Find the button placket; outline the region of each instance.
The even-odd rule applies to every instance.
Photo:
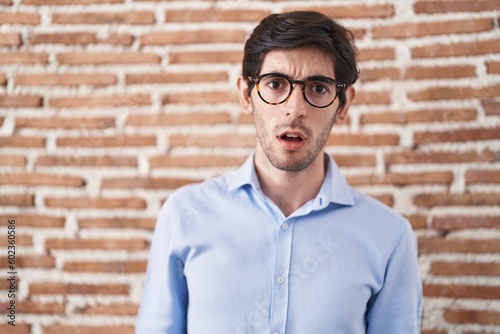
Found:
[[[276,240],[276,245],[275,266],[274,270],[275,274],[271,307],[271,314],[270,325],[271,333],[284,333],[286,325],[288,308],[289,282],[288,278],[290,267],[291,255],[292,249],[294,218],[290,220],[286,220],[279,226],[278,233]]]

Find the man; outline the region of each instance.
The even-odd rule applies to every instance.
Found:
[[[270,15],[259,24],[246,43],[242,75],[237,81],[242,112],[253,115],[258,140],[255,151],[240,169],[204,183],[183,187],[172,194],[160,212],[152,243],[144,292],[138,316],[136,329],[138,334],[206,334],[257,333],[284,334],[354,333],[400,334],[419,333],[421,310],[421,282],[418,269],[415,237],[408,222],[385,206],[349,187],[332,158],[324,153],[324,147],[336,120],[345,118],[355,94],[353,85],[358,76],[353,38],[350,32],[324,15],[312,11]]]

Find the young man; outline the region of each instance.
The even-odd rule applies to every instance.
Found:
[[[358,78],[353,37],[350,32],[324,15],[313,12],[293,12],[271,15],[262,21],[246,42],[242,76],[237,80],[242,111],[253,116],[258,139],[255,151],[240,169],[201,184],[186,186],[172,194],[160,212],[152,243],[144,292],[137,320],[136,334],[218,334],[241,333],[299,334],[343,333],[400,334],[419,333],[422,290],[417,261],[416,240],[407,221],[387,207],[349,187],[332,158],[323,151],[335,120],[345,118],[356,91],[352,85]]]

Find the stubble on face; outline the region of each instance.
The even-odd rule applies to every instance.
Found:
[[[265,115],[256,109],[254,104],[252,103],[253,112],[252,113],[258,140],[269,162],[276,168],[283,171],[292,172],[300,172],[307,168],[315,159],[322,150],[330,136],[331,130],[335,122],[336,114],[327,122],[324,125],[316,135],[307,127],[303,123],[299,118],[295,118],[284,124],[275,125],[270,133],[266,128],[266,122],[264,119]],[[313,140],[313,144],[311,149],[306,151],[302,149],[298,151],[290,150],[285,150],[277,145],[276,136],[286,129],[294,129],[299,130],[307,136],[309,140]]]

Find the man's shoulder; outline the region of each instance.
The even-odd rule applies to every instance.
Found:
[[[176,209],[180,209],[183,207],[198,207],[223,196],[228,192],[228,187],[231,171],[222,175],[199,182],[185,185],[175,190],[168,197],[165,206],[175,207]]]
[[[355,189],[351,189],[355,202],[353,209],[357,211],[358,215],[365,218],[367,222],[375,224],[380,228],[386,227],[390,229],[397,229],[404,230],[408,228],[409,224],[408,220],[389,206],[370,196]]]

